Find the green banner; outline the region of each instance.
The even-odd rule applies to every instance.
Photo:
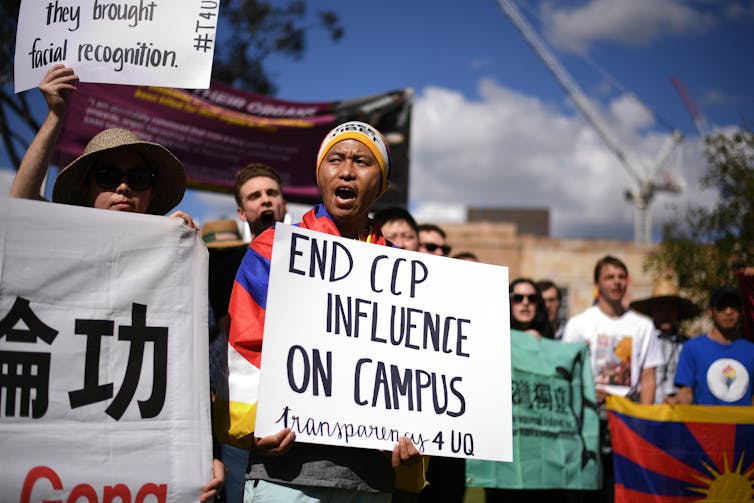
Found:
[[[600,484],[599,423],[594,386],[587,347],[582,343],[568,343],[547,339],[540,339],[521,331],[511,330],[513,445],[513,461],[509,463],[466,459],[467,486],[518,489],[598,489]]]

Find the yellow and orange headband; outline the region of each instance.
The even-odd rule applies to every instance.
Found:
[[[382,177],[379,195],[382,195],[387,189],[390,177],[391,163],[389,147],[383,135],[373,127],[367,123],[356,121],[350,121],[345,123],[338,125],[327,134],[321,144],[317,157],[317,162],[315,175],[318,176],[319,167],[329,150],[337,143],[346,139],[353,139],[365,145],[376,158],[382,173]]]

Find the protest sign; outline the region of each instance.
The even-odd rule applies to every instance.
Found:
[[[207,315],[207,252],[197,232],[176,219],[14,199],[0,198],[0,369],[0,450],[5,461],[0,476],[0,500],[21,502],[58,501],[110,501],[117,495],[120,501],[197,501],[202,487],[213,478],[209,405]]]
[[[92,84],[80,83],[70,98],[69,108],[52,160],[53,165],[63,167],[79,156],[91,138],[105,128],[118,127],[133,131],[142,139],[162,144],[183,162],[191,188],[232,193],[235,171],[252,162],[264,162],[274,167],[281,175],[283,189],[287,200],[315,204],[320,196],[313,173],[320,142],[330,129],[347,120],[362,120],[368,122],[386,135],[391,151],[391,179],[389,188],[376,205],[406,205],[408,199],[410,127],[412,91],[406,89],[357,99],[317,103],[287,101],[252,93],[214,81],[209,89],[193,91],[160,87]]]
[[[598,489],[600,482],[599,431],[599,417],[595,406],[596,398],[587,345],[578,342],[572,343],[535,337],[526,332],[511,330],[511,350],[513,398],[513,459],[511,463],[503,463],[473,459],[466,462],[466,485],[473,487],[516,489],[552,489],[591,490]]]
[[[667,405],[639,405],[624,397],[608,396],[606,403],[612,443],[615,477],[615,503],[647,502],[658,503],[675,503],[683,501],[733,502],[754,500],[754,407],[745,406]]]
[[[508,271],[506,267],[457,260],[366,243],[278,223],[272,255],[255,429],[255,436],[271,435],[286,427],[292,428],[301,442],[392,450],[400,435],[409,436],[422,454],[507,461],[511,459],[511,412]]]
[[[155,85],[197,89],[209,87],[219,7],[219,0],[53,0],[41,2],[37,0],[22,0],[19,12],[14,63],[15,81],[15,92],[20,92],[37,86],[48,69],[56,63],[63,63],[73,68],[82,82]]]

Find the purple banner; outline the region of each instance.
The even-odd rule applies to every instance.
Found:
[[[89,139],[105,128],[119,127],[131,130],[147,141],[157,142],[167,147],[183,162],[192,188],[223,192],[232,192],[235,171],[251,162],[261,162],[271,165],[280,172],[286,197],[292,201],[308,203],[316,202],[319,196],[314,175],[317,150],[324,135],[338,123],[348,120],[360,120],[371,123],[385,134],[390,145],[393,164],[392,180],[388,191],[380,202],[380,206],[396,204],[406,206],[408,197],[408,155],[412,93],[409,89],[353,100],[318,103],[290,102],[246,92],[214,81],[207,90],[186,90],[156,87],[80,83],[71,100],[70,108],[52,161],[61,168],[80,155]]]

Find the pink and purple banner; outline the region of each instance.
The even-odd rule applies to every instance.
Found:
[[[119,127],[131,130],[147,141],[157,142],[167,147],[184,163],[191,188],[225,192],[232,191],[235,171],[249,163],[258,162],[269,164],[281,173],[285,193],[288,200],[307,203],[316,202],[319,196],[314,176],[317,150],[323,137],[334,125],[347,120],[361,120],[371,123],[385,134],[391,147],[393,171],[389,190],[381,200],[382,205],[407,203],[408,187],[408,155],[412,93],[408,89],[354,100],[313,103],[284,101],[243,91],[214,81],[208,90],[189,90],[159,87],[80,83],[76,92],[72,95],[70,107],[52,162],[62,168],[82,153],[87,142],[98,132],[108,127]]]

